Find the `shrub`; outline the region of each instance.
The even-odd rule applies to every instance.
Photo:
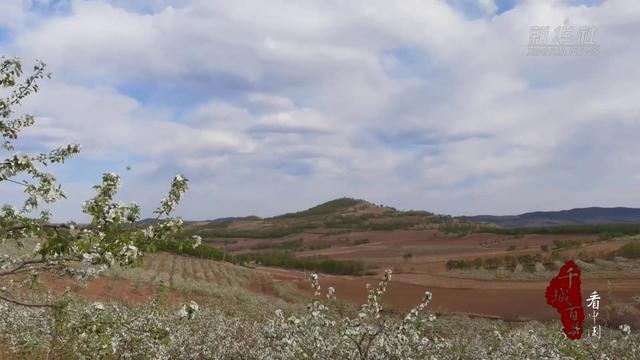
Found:
[[[446,266],[448,270],[459,269],[466,269],[471,267],[471,264],[463,260],[451,260],[447,261]]]
[[[332,274],[345,275],[362,275],[367,271],[367,266],[362,261],[344,261],[325,258],[298,258],[285,253],[263,253],[257,254],[240,255],[236,257],[242,262],[248,262],[253,261],[265,266],[281,267],[294,269],[315,271]]]
[[[576,248],[581,246],[581,242],[576,240],[561,240],[553,239],[554,249],[567,249]]]
[[[363,238],[365,239],[358,239],[354,240],[351,244],[355,246],[369,243],[370,242],[368,238]]]
[[[640,241],[636,240],[635,240],[626,244],[619,249],[616,253],[619,256],[634,259],[640,258]]]
[[[508,255],[504,257],[504,262],[506,267],[511,269],[515,267],[516,265],[516,258],[512,256]]]
[[[483,267],[486,269],[497,269],[503,263],[502,259],[498,258],[485,258],[483,262]]]
[[[534,265],[537,259],[535,258],[537,257],[528,254],[527,255],[523,255],[518,257],[517,260],[518,263],[524,265]]]
[[[448,260],[445,265],[447,269],[447,270],[451,270],[459,268],[459,261],[457,260]]]
[[[311,250],[318,250],[330,248],[333,247],[329,244],[323,243],[319,244],[313,244],[308,246],[308,249]]]

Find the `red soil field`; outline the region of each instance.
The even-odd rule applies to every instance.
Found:
[[[401,230],[352,233],[339,235],[301,234],[291,238],[302,238],[305,245],[322,243],[331,246],[320,250],[296,252],[296,256],[321,256],[344,260],[362,260],[374,267],[378,275],[361,277],[355,276],[337,276],[320,274],[321,286],[325,289],[330,286],[336,288],[338,300],[358,305],[366,301],[366,284],[377,285],[385,268],[394,269],[394,276],[383,298],[383,304],[390,310],[405,310],[416,306],[427,289],[433,293],[431,308],[439,313],[459,313],[511,320],[549,320],[558,318],[557,312],[547,304],[544,295],[548,280],[482,280],[439,275],[445,269],[446,260],[488,257],[515,256],[540,253],[542,244],[552,248],[553,240],[576,240],[586,243],[580,249],[568,250],[567,254],[576,254],[581,251],[612,251],[622,246],[626,241],[594,242],[596,236],[530,235],[519,238],[494,234],[448,235],[429,230]],[[109,299],[143,303],[157,293],[157,287],[151,283],[158,276],[154,275],[149,282],[144,282],[101,277],[91,281],[86,289],[76,289],[77,293],[90,300]],[[597,275],[583,273],[583,298],[596,289],[600,294],[604,303],[631,303],[634,296],[640,295],[640,278],[617,271],[606,271]],[[259,267],[253,270],[242,267],[242,271],[255,271],[255,275],[268,274],[269,277],[256,276],[244,286],[253,293],[273,297],[278,296],[271,283],[291,284],[308,296],[312,295],[307,272],[275,268]],[[235,266],[230,264],[212,263],[208,260],[182,258],[179,269],[170,267],[162,271],[174,272],[186,280],[198,281],[221,286],[228,285],[227,276],[233,276]],[[158,254],[143,265],[145,270],[162,269],[166,264],[173,264],[176,255]],[[275,239],[261,240],[254,239],[233,244],[240,252],[251,246]],[[60,280],[46,279],[47,284],[60,292],[73,283]],[[186,298],[178,291],[172,290],[169,297],[177,303]],[[408,253],[413,254],[409,259],[402,256]],[[516,246],[516,250],[507,250],[512,246]],[[366,243],[357,240],[368,239]]]
[[[558,318],[557,312],[546,304],[545,293],[547,281],[499,281],[464,279],[458,279],[433,275],[410,275],[400,274],[394,276],[383,298],[383,304],[392,309],[411,309],[417,305],[425,291],[431,291],[434,295],[430,306],[438,312],[454,313],[495,317],[510,320],[549,320]],[[331,285],[336,289],[338,299],[355,304],[366,303],[366,283],[376,286],[380,279],[379,277],[361,277],[320,275],[320,283],[324,290]],[[603,298],[602,302],[615,300],[625,302],[631,301],[632,297],[640,294],[640,279],[609,279],[610,285],[606,281],[585,279],[583,283],[582,290],[583,298],[587,297],[593,290],[597,290]],[[301,290],[311,295],[311,289],[308,280],[303,272],[281,269],[259,268],[271,275],[275,281],[284,281],[295,282]]]

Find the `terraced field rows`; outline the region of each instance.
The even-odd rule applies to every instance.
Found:
[[[166,253],[148,255],[141,267],[125,269],[116,266],[108,272],[109,276],[167,286],[180,290],[191,291],[205,291],[222,287],[240,287],[245,288],[257,285],[261,285],[272,282],[269,276],[258,271],[227,263],[223,263],[215,261],[182,256]]]

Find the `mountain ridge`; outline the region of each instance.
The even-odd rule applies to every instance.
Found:
[[[554,211],[541,211],[529,212],[516,215],[502,215],[504,216],[490,215],[459,216],[459,218],[469,221],[479,223],[488,223],[507,228],[542,227],[569,225],[588,225],[611,224],[625,224],[640,223],[640,208],[620,207],[585,207]]]
[[[505,228],[517,228],[548,227],[568,225],[634,224],[640,224],[640,208],[624,207],[595,207],[574,208],[565,210],[539,211],[527,212],[515,215],[477,215],[461,216],[439,215],[430,211],[416,210],[403,211],[389,206],[380,205],[361,199],[346,197],[341,197],[318,204],[307,209],[294,212],[290,212],[268,217],[250,216],[223,217],[209,220],[195,221],[185,221],[185,223],[226,223],[260,221],[279,221],[300,219],[312,217],[314,218],[328,216],[347,216],[386,215],[406,216],[417,215],[442,216],[472,223],[496,225]],[[139,223],[154,223],[156,219],[144,219]]]

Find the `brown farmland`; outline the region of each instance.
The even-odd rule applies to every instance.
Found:
[[[296,253],[297,257],[324,257],[340,260],[362,260],[375,268],[376,276],[350,276],[320,275],[321,285],[325,288],[329,286],[336,288],[338,299],[358,305],[366,301],[366,284],[376,285],[380,281],[383,269],[393,269],[394,277],[384,297],[384,304],[390,309],[409,309],[416,305],[427,289],[434,294],[432,304],[433,308],[442,313],[460,313],[513,320],[528,319],[547,320],[557,318],[557,312],[546,304],[544,293],[549,279],[555,275],[552,270],[540,275],[537,280],[519,279],[508,280],[467,278],[463,275],[447,274],[446,261],[453,259],[470,260],[478,258],[531,255],[542,253],[541,246],[552,248],[554,240],[570,240],[580,242],[580,248],[562,251],[569,258],[585,252],[599,253],[616,250],[624,244],[625,240],[598,242],[596,235],[527,235],[520,237],[504,235],[477,233],[466,235],[452,235],[433,230],[363,231],[336,235],[316,234],[298,234],[287,239],[302,239],[302,243],[310,246],[323,244],[324,248],[317,250],[303,250]],[[610,303],[633,303],[633,297],[640,295],[640,275],[621,271],[588,271],[583,269],[582,293],[584,299],[595,289]],[[310,295],[308,272],[259,266],[258,270],[268,273],[274,281],[296,284],[300,290]],[[264,242],[287,241],[279,239],[247,239],[237,241],[232,248],[241,253]]]

